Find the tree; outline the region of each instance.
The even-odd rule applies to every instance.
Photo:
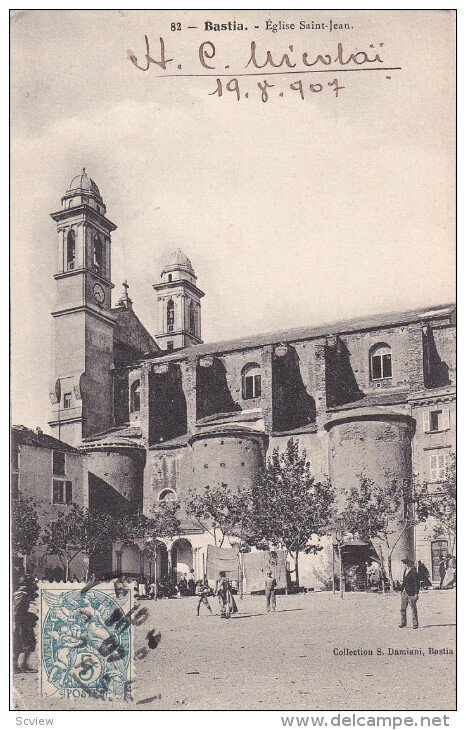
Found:
[[[141,512],[125,517],[121,522],[119,530],[121,537],[126,538],[130,537],[134,540],[141,540],[146,546],[154,546],[158,538],[171,538],[175,535],[179,534],[181,526],[177,514],[179,507],[178,502],[169,502],[165,501],[159,503],[157,507],[153,507],[148,516]]]
[[[387,562],[388,574],[391,590],[395,589],[392,571],[392,556],[395,548],[402,536],[409,526],[414,524],[412,513],[412,506],[413,502],[409,484],[403,480],[389,480],[383,485],[375,482],[362,474],[359,478],[359,484],[346,492],[346,503],[343,515],[345,519],[347,530],[353,534],[358,534],[360,538],[369,542],[374,539],[381,541],[387,549]]]
[[[12,552],[14,556],[18,556],[29,555],[34,549],[38,541],[40,533],[40,527],[37,514],[35,501],[31,498],[25,498],[19,495],[19,498],[12,500],[11,529],[11,538]]]
[[[425,481],[422,485],[416,484],[415,496],[416,514],[419,521],[424,522],[431,517],[435,519],[434,534],[435,538],[447,536],[451,547],[451,551],[454,552],[456,541],[457,511],[456,456],[452,455],[446,470],[445,477],[435,489]]]
[[[74,559],[81,553],[90,560],[99,550],[105,548],[108,544],[118,537],[121,524],[108,514],[103,512],[90,511],[74,504],[69,511],[61,513],[58,519],[44,531],[42,541],[47,549],[47,553],[58,557],[65,570],[65,580],[69,580],[70,572],[70,566]],[[89,579],[89,566],[86,572],[85,580]]]
[[[292,555],[295,563],[295,576],[299,588],[299,556],[301,552],[314,554],[323,549],[317,539],[327,533],[332,514],[334,494],[330,484],[318,481],[312,476],[310,464],[307,460],[306,451],[299,452],[299,441],[291,439],[287,442],[286,450],[282,452],[276,447],[268,461],[259,485],[252,487],[252,519],[254,530],[253,540],[256,545],[264,541],[283,548]]]
[[[186,507],[188,514],[194,518],[202,528],[214,538],[215,545],[221,547],[226,537],[239,537],[241,543],[246,531],[246,524],[249,520],[249,509],[251,501],[251,493],[247,490],[241,488],[235,491],[229,488],[226,484],[213,487],[207,487],[200,493],[190,490]]]

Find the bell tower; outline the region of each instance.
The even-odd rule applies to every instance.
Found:
[[[99,433],[113,426],[112,370],[113,364],[113,338],[114,318],[111,311],[111,233],[117,228],[106,216],[106,208],[96,184],[84,170],[72,180],[62,200],[62,209],[50,215],[57,225],[56,292],[56,302],[54,312],[54,361],[50,397],[52,404],[52,417],[49,423],[56,437],[77,446],[82,439]]]
[[[171,255],[161,274],[161,282],[152,286],[157,294],[157,328],[155,339],[160,348],[168,352],[202,343],[201,334],[201,308],[200,299],[205,295],[196,285],[197,278],[189,258],[178,248]]]

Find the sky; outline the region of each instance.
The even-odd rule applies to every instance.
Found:
[[[152,288],[171,251],[179,246],[191,259],[202,291],[202,332],[206,342],[301,326],[310,326],[359,316],[446,303],[454,300],[455,232],[454,17],[449,11],[332,11],[331,18],[351,25],[348,31],[309,30],[265,31],[265,20],[329,22],[329,12],[203,11],[13,11],[11,22],[11,336],[13,422],[47,428],[55,283],[56,227],[49,214],[61,208],[61,197],[83,166],[99,187],[109,217],[119,227],[112,237],[112,278],[116,303],[127,277],[135,311],[152,335],[155,331],[155,293]],[[302,54],[334,53],[340,41],[348,54],[376,47],[384,66],[401,70],[369,73],[334,73],[342,89],[337,96],[328,86],[333,74],[239,78],[240,98],[225,89],[228,77],[222,79],[222,96],[216,95],[216,70],[211,77],[158,78],[166,72],[153,66],[141,73],[128,58],[129,49],[145,64],[145,33],[156,59],[159,36],[164,38],[168,57],[175,58],[166,73],[197,73],[207,73],[198,60],[198,46],[206,40],[215,43],[216,54],[212,62],[224,73],[244,73],[252,39],[278,57],[287,52],[295,61]],[[243,21],[248,31],[204,32],[203,22]],[[275,84],[265,104],[256,85],[266,78]],[[323,93],[311,93],[309,83],[323,82]],[[289,84],[302,80],[305,99]],[[183,24],[180,33],[169,30],[174,20]]]

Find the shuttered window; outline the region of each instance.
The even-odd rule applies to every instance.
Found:
[[[443,454],[432,454],[430,457],[430,471],[431,481],[436,482],[443,480],[445,478],[446,468],[446,456]]]
[[[58,451],[52,451],[53,473],[55,475],[65,475],[65,453]]]

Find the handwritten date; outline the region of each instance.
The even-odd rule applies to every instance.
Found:
[[[308,96],[326,91],[334,92],[337,99],[340,93],[345,87],[339,85],[338,81],[335,77],[332,82],[318,83],[303,83],[300,79],[289,84],[289,89],[303,100]],[[230,92],[236,96],[237,102],[242,98],[249,98],[249,92],[241,92],[239,83],[237,78],[233,78],[225,83],[220,78],[216,78],[216,88],[208,95],[222,97],[225,91]],[[284,92],[270,92],[271,89],[277,89],[277,85],[269,82],[265,79],[256,83],[257,87],[261,94],[261,100],[265,103],[269,101],[274,93],[280,97],[284,97]]]

